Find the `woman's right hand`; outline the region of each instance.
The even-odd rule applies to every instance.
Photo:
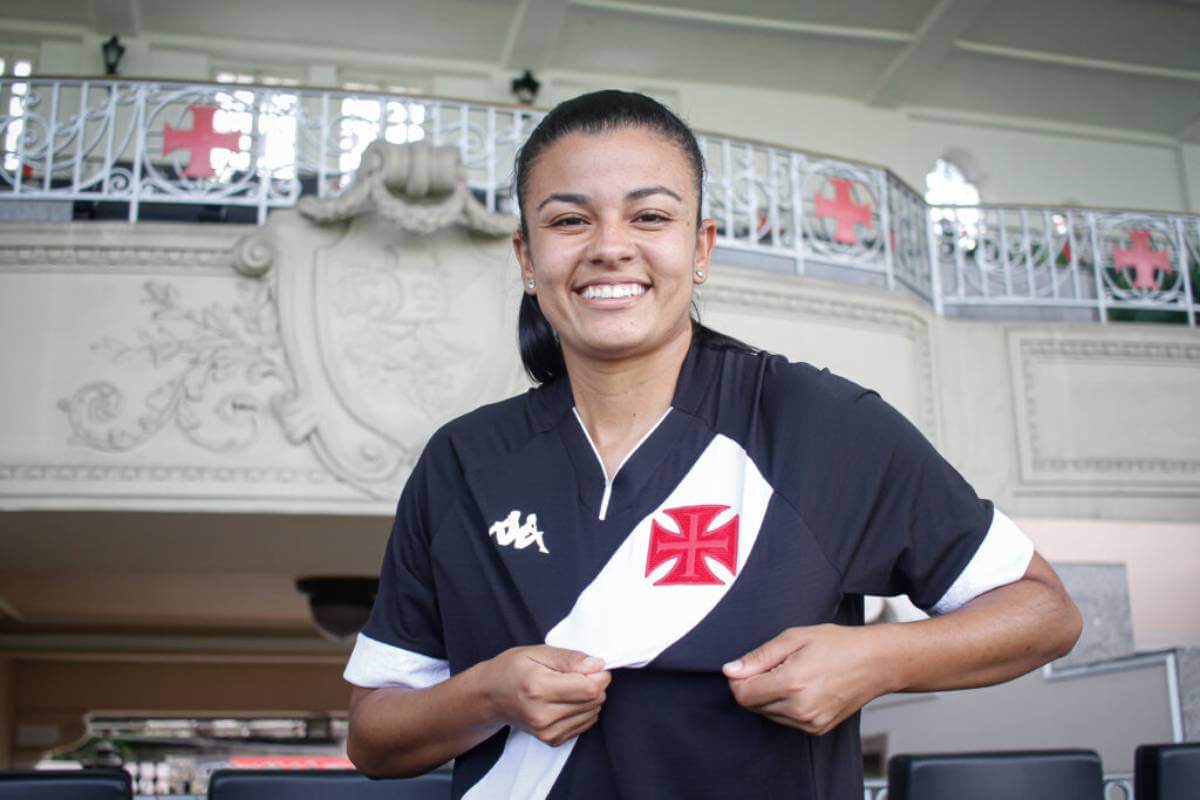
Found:
[[[581,652],[544,645],[511,648],[485,663],[487,694],[499,718],[505,723],[526,731],[546,744],[557,746],[583,733],[593,725],[598,717],[611,676],[601,660]]]

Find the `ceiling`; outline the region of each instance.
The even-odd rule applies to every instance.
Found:
[[[179,43],[183,37],[296,44],[297,62],[305,61],[303,45],[340,48],[360,53],[362,60],[400,56],[431,59],[431,67],[506,74],[531,66],[545,77],[556,71],[767,87],[827,95],[885,107],[913,107],[1014,116],[1135,131],[1200,142],[1200,0],[801,0],[449,0],[208,0],[183,4],[174,0],[5,0],[4,17],[78,26],[96,33],[156,36]]]
[[[313,576],[377,576],[391,524],[387,518],[313,515],[114,512],[0,512],[0,633],[146,629],[248,635],[313,632],[306,597],[295,589],[296,578]]]

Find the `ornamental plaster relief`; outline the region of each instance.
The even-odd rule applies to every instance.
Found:
[[[834,372],[876,390],[907,417],[935,444],[939,441],[940,419],[935,380],[936,368],[929,314],[920,306],[892,293],[865,288],[851,296],[844,285],[813,279],[798,280],[790,276],[774,276],[718,265],[711,280],[700,289],[699,300],[705,319],[723,331],[754,344]]]
[[[1040,493],[1059,491],[1076,495],[1148,497],[1200,497],[1200,419],[1192,411],[1193,400],[1200,392],[1200,343],[1192,332],[1139,327],[1126,330],[1062,329],[1010,331],[1008,341],[1020,459],[1020,483],[1016,492]]]
[[[226,509],[388,513],[427,437],[440,423],[483,403],[514,395],[527,387],[513,344],[520,287],[507,236],[515,221],[481,210],[454,159],[429,148],[377,145],[352,190],[337,199],[275,213],[265,227],[91,223],[0,225],[0,341],[0,381],[21,389],[0,394],[0,507]],[[984,492],[1017,514],[1194,519],[1200,492],[1200,424],[1190,408],[1200,386],[1200,345],[1193,332],[1159,326],[1006,324],[935,319],[923,305],[882,289],[717,265],[698,298],[705,322],[752,343],[831,370],[877,390],[919,427]]]
[[[16,498],[37,496],[53,507],[127,496],[129,505],[262,500],[265,508],[291,497],[305,508],[389,511],[426,439],[439,424],[477,405],[516,393],[526,387],[512,344],[519,287],[507,240],[514,218],[486,213],[467,189],[456,150],[377,144],[370,148],[354,184],[344,196],[277,213],[264,228],[223,227],[74,225],[56,233],[47,226],[8,228],[0,238],[0,274],[13,307],[9,328],[39,327],[43,351],[0,361],[0,373],[30,374],[37,390],[7,417],[15,432],[1,447],[0,503],[30,507]],[[163,227],[186,228],[175,243],[163,242]],[[69,324],[58,312],[64,306],[79,309]],[[58,412],[47,414],[47,394],[68,383],[49,404]]]
[[[295,212],[283,211],[237,245],[235,266],[243,275],[265,275],[275,288],[283,342],[294,382],[292,391],[278,399],[274,412],[289,442],[308,444],[332,473],[375,499],[395,499],[430,434],[441,424],[477,406],[515,393],[526,386],[512,345],[518,301],[517,274],[508,239],[516,225],[513,217],[487,212],[469,191],[457,148],[433,148],[425,142],[401,146],[377,142],[367,149],[353,186],[340,198],[303,200]]]
[[[280,346],[275,304],[267,284],[244,280],[237,283],[238,301],[231,306],[214,301],[203,307],[188,307],[175,283],[160,281],[145,281],[143,301],[148,318],[132,339],[105,336],[94,343],[90,350],[114,365],[135,364],[144,377],[152,375],[149,392],[134,400],[119,384],[106,380],[89,381],[57,404],[67,415],[72,432],[70,443],[109,453],[132,451],[171,426],[194,446],[216,453],[243,452],[258,437],[267,420],[270,398],[290,392],[290,374]]]

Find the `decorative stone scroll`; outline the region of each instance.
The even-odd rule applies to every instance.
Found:
[[[281,337],[294,380],[294,390],[275,399],[274,411],[290,442],[309,444],[334,475],[375,497],[394,500],[429,435],[442,423],[482,403],[510,395],[523,387],[514,338],[520,286],[508,239],[517,224],[512,216],[488,212],[470,192],[457,148],[418,143],[399,145],[378,141],[368,147],[352,185],[338,198],[302,200],[296,211],[275,212],[264,227],[240,240],[234,251],[235,268],[242,274],[272,281],[278,305]]]

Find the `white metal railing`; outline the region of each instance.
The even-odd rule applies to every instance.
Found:
[[[264,222],[270,208],[291,207],[303,193],[329,197],[346,190],[365,145],[379,137],[396,142],[424,140],[461,149],[470,187],[490,210],[514,212],[510,183],[514,154],[543,113],[523,108],[386,94],[237,84],[23,78],[0,80],[0,201],[67,200],[86,213],[118,214],[132,221],[162,215],[170,204],[243,208],[248,221]],[[719,246],[751,265],[877,284],[909,291],[943,314],[1057,314],[1104,321],[1148,311],[1196,324],[1191,274],[1200,260],[1200,219],[1196,216],[1058,208],[930,206],[911,187],[883,168],[728,137],[700,136],[708,167],[703,212],[718,221]]]

